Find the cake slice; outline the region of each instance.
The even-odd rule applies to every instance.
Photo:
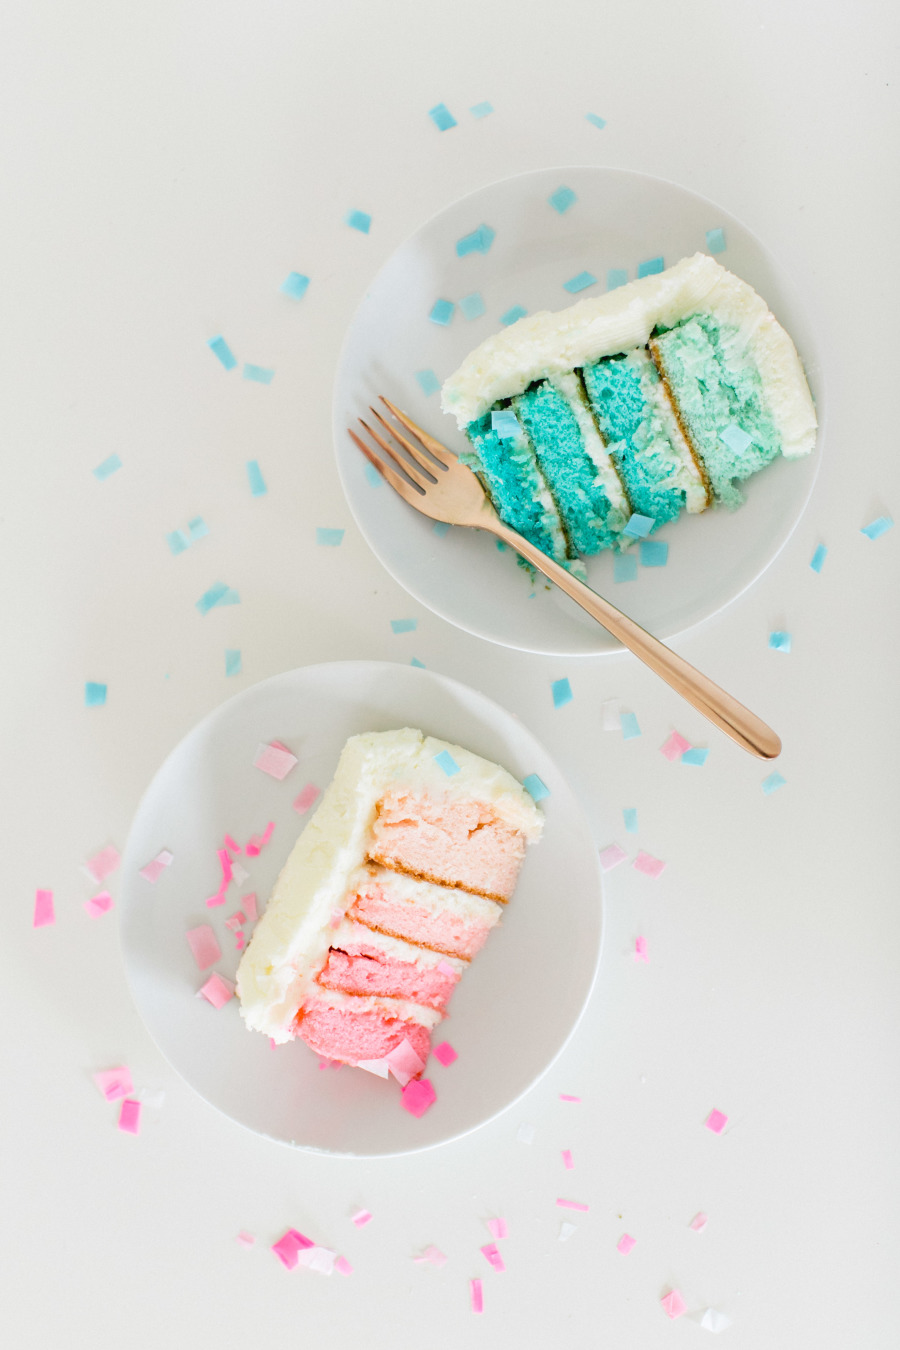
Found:
[[[407,1042],[424,1067],[432,1029],[439,1023],[455,986],[511,898],[527,845],[540,837],[543,817],[530,796],[507,771],[460,747],[406,729],[355,736],[346,743],[333,780],[289,856],[238,969],[237,990],[245,1023],[281,1044],[298,1036],[325,1058],[353,1064],[380,1062]]]

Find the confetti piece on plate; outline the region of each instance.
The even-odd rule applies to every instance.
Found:
[[[781,652],[790,653],[792,644],[790,633],[780,630],[775,630],[769,634],[768,643],[769,648]]]
[[[394,634],[400,634],[417,630],[418,620],[414,618],[403,619],[391,620],[391,629]]]
[[[571,1209],[583,1212],[587,1212],[590,1207],[586,1204],[563,1198],[556,1198],[556,1206]]]
[[[219,943],[211,926],[207,924],[186,931],[186,937],[199,970],[204,970],[215,964],[221,957],[221,949]]]
[[[439,391],[441,387],[441,383],[433,370],[429,369],[425,369],[415,372],[415,377],[424,395],[429,396]],[[463,303],[461,300],[460,304],[462,308]]]
[[[885,516],[880,516],[867,525],[861,528],[861,532],[871,540],[875,540],[889,530],[893,526],[893,522],[892,518]]]
[[[131,1098],[125,1098],[121,1105],[118,1123],[119,1130],[135,1135],[139,1134],[140,1126],[141,1103]]]
[[[456,307],[454,303],[446,299],[438,299],[434,303],[428,317],[432,322],[440,326],[447,326],[451,321]]]
[[[761,782],[762,790],[765,795],[770,795],[785,784],[787,780],[777,771],[774,771]]]
[[[643,874],[655,879],[658,878],[666,867],[666,863],[643,851],[639,851],[633,863],[634,868]]]
[[[246,1248],[252,1247],[255,1243],[256,1240],[254,1235],[242,1230],[242,1231],[238,1233],[236,1239],[239,1244]]]
[[[572,701],[573,695],[569,679],[563,678],[553,682],[551,686],[554,708],[560,708]]]
[[[510,326],[521,318],[525,317],[528,312],[523,306],[517,304],[511,307],[500,316],[500,323],[504,326]]]
[[[122,461],[117,453],[113,453],[92,471],[95,478],[99,481],[104,481],[115,472],[122,467]]]
[[[318,546],[331,547],[337,547],[341,545],[343,541],[345,530],[341,528],[333,528],[317,527],[316,532],[316,541]]]
[[[240,649],[225,649],[225,671],[226,677],[236,676],[242,674],[242,655]]]
[[[616,554],[613,561],[613,579],[616,584],[629,582],[637,580],[638,574],[638,563],[637,556],[631,552]]]
[[[508,1237],[508,1228],[507,1221],[503,1218],[496,1218],[491,1218],[486,1221],[488,1229],[495,1240],[501,1240]]]
[[[523,781],[523,786],[535,802],[539,802],[550,795],[550,791],[537,774],[529,774]]]
[[[458,301],[458,305],[464,316],[468,320],[474,320],[484,315],[486,311],[486,307],[483,299],[480,293],[476,291],[463,297]]]
[[[673,761],[681,756],[686,750],[690,749],[690,742],[674,730],[668,739],[661,748],[661,752],[667,760]]]
[[[151,884],[155,883],[164,870],[173,863],[174,857],[170,851],[163,849],[157,856],[139,870],[139,874]]]
[[[267,368],[251,363],[244,362],[242,374],[244,379],[249,381],[267,385],[271,384],[275,376],[275,370],[271,368]]]
[[[94,881],[100,883],[120,866],[121,856],[117,848],[113,844],[105,847],[86,861],[85,870]]]
[[[603,129],[607,124],[605,119],[594,113],[588,112],[590,113],[585,114],[587,120],[593,125],[599,129]]]
[[[623,536],[639,539],[643,538],[649,534],[654,523],[654,519],[637,512],[633,512],[622,532]]]
[[[623,740],[629,740],[641,736],[641,731],[636,716],[633,712],[622,712],[620,715],[620,725],[623,736]]]
[[[113,898],[108,891],[103,891],[84,902],[84,907],[91,918],[96,918],[110,910],[113,906]]]
[[[207,340],[207,345],[218,359],[227,372],[233,369],[238,365],[237,361],[224,337],[220,335]]]
[[[644,277],[661,273],[664,269],[664,260],[661,255],[656,257],[639,263],[637,269],[637,276],[639,279]]]
[[[370,462],[366,460],[363,466],[365,476],[370,486],[378,488],[382,487],[384,481],[378,469]]]
[[[257,460],[246,461],[246,471],[251,494],[255,497],[266,495],[267,491],[267,487],[261,470]]]
[[[630,1234],[624,1233],[617,1243],[617,1250],[623,1254],[628,1254],[636,1244],[636,1240]]]
[[[682,753],[681,758],[681,763],[691,766],[703,767],[709,755],[709,749],[705,747],[691,747]]]
[[[560,1093],[559,1098],[560,1100],[574,1103],[581,1103],[581,1097],[576,1095]]]
[[[458,1055],[449,1042],[444,1041],[433,1048],[432,1052],[434,1056],[440,1064],[446,1067],[453,1063],[458,1057]]]
[[[458,125],[457,121],[450,112],[444,103],[440,103],[428,111],[428,115],[431,119],[439,131],[444,131]]]
[[[287,1270],[295,1269],[299,1260],[299,1253],[314,1246],[313,1242],[294,1229],[289,1229],[271,1248]]]
[[[519,435],[520,427],[516,414],[508,409],[491,411],[491,429],[501,440],[514,439]]]
[[[752,443],[752,438],[741,428],[736,424],[732,423],[725,427],[723,431],[719,433],[719,439],[725,444],[737,455],[741,455]]]
[[[587,288],[597,283],[597,279],[594,275],[587,271],[583,271],[563,283],[563,287],[569,294],[576,294]]]
[[[129,1069],[125,1065],[94,1073],[92,1077],[100,1092],[108,1102],[130,1096],[133,1091],[133,1080]]]
[[[439,537],[443,537],[447,535],[452,527],[449,522],[437,521],[432,526],[432,532]]]
[[[85,705],[88,707],[99,707],[105,705],[107,698],[108,687],[105,683],[91,682],[85,682],[84,695]]]
[[[698,1212],[688,1225],[693,1231],[700,1232],[707,1226],[708,1220],[708,1215],[703,1212]]]
[[[599,852],[599,859],[602,870],[606,872],[611,870],[622,863],[627,857],[627,853],[617,844],[614,843]]]
[[[717,1109],[713,1109],[704,1123],[706,1127],[715,1134],[719,1134],[723,1131],[728,1119],[726,1115]]]
[[[487,101],[483,101],[472,106],[469,110],[472,116],[479,120],[491,114],[494,110],[492,105]]]
[[[334,1265],[334,1271],[344,1276],[350,1276],[353,1272],[353,1268],[345,1256],[339,1255],[335,1258]]]
[[[723,1313],[713,1308],[707,1308],[702,1317],[700,1323],[701,1328],[717,1334],[728,1328],[731,1324],[732,1319]]]
[[[311,783],[305,786],[294,800],[293,804],[293,808],[297,813],[302,815],[307,812],[316,801],[320,795],[320,789],[315,785]]]
[[[241,898],[241,904],[248,921],[255,922],[258,916],[257,905],[257,898],[255,893],[249,893]]]
[[[274,828],[274,822],[269,822],[265,830],[262,835],[252,835],[245,848],[245,852],[248,857],[256,857],[269,842]]]
[[[211,1004],[217,1010],[221,1009],[234,995],[234,984],[215,971],[201,988],[198,993]]]
[[[253,766],[279,781],[283,780],[291,771],[298,762],[296,756],[281,746],[271,743],[260,744],[253,762]]]
[[[518,1142],[529,1145],[533,1143],[535,1135],[535,1127],[529,1124],[522,1123],[518,1128],[516,1138]]]
[[[240,598],[238,593],[224,583],[218,582],[212,585],[200,598],[195,604],[195,608],[203,615],[207,614],[213,607],[221,607],[240,603]]]
[[[561,1223],[558,1238],[560,1242],[566,1241],[577,1232],[577,1226],[565,1221]]]
[[[460,767],[451,754],[447,751],[443,750],[433,757],[436,762],[446,776],[451,777],[460,772]]]
[[[661,1302],[663,1308],[669,1318],[675,1320],[686,1312],[687,1306],[679,1290],[673,1289],[669,1293],[662,1297]]]
[[[483,1296],[482,1281],[477,1278],[473,1278],[470,1282],[470,1290],[471,1306],[473,1313],[481,1314],[483,1311]]]
[[[828,550],[825,545],[819,544],[816,548],[810,562],[810,568],[817,573],[821,573]]]
[[[564,1166],[568,1170],[572,1170],[574,1166],[571,1150],[565,1149],[561,1154]]]
[[[627,269],[622,269],[614,268],[607,271],[607,290],[611,291],[627,284],[628,278]]]
[[[621,731],[620,712],[620,699],[609,699],[601,703],[601,724],[604,732]]]
[[[401,1102],[404,1109],[417,1118],[421,1117],[430,1107],[436,1099],[436,1094],[432,1085],[428,1079],[412,1079],[403,1089],[401,1095]]]
[[[469,234],[458,239],[456,243],[456,253],[459,258],[475,252],[486,254],[489,250],[496,236],[496,232],[489,226],[483,223],[475,230]]]
[[[425,1248],[423,1253],[412,1258],[415,1264],[432,1264],[439,1268],[446,1264],[447,1258],[435,1245],[430,1245]]]
[[[641,565],[646,568],[662,567],[667,565],[669,547],[668,543],[656,540],[641,540],[639,544]]]
[[[310,283],[310,277],[292,270],[279,288],[281,293],[293,299],[299,300],[305,295]]]
[[[547,198],[548,202],[554,210],[560,214],[565,214],[577,200],[577,195],[573,190],[565,186],[561,186]]]
[[[359,1209],[352,1217],[352,1222],[358,1227],[364,1227],[373,1217],[370,1211],[366,1209]]]
[[[631,833],[638,833],[638,816],[636,808],[623,808],[623,819],[626,832]]]
[[[365,234],[369,234],[372,222],[372,218],[370,214],[355,209],[349,211],[345,217],[345,223],[352,228]]]
[[[706,239],[707,247],[712,254],[723,253],[726,249],[726,241],[725,232],[722,227],[717,227],[710,230],[706,231]]]
[[[649,960],[646,937],[642,936],[638,936],[635,940],[635,953],[634,951],[635,960],[649,964]]]
[[[481,1251],[492,1268],[499,1272],[504,1272],[506,1269],[501,1253],[495,1243],[488,1243],[481,1247]]]
[[[404,1039],[384,1057],[390,1071],[404,1089],[411,1080],[423,1071],[425,1065],[408,1041]]]

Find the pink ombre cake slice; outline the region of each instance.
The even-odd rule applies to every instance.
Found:
[[[491,930],[501,919],[502,907],[492,900],[458,889],[438,886],[382,867],[371,866],[362,870],[350,896],[348,914],[382,933],[407,940],[446,955],[470,959],[482,948]]]

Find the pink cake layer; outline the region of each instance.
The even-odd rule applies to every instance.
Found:
[[[310,1002],[296,1015],[297,1034],[321,1057],[353,1064],[363,1061],[382,1059],[406,1039],[424,1064],[430,1050],[430,1031],[419,1023],[390,1016],[375,1010],[355,1012],[340,1008],[332,1008],[323,1003]]]
[[[497,900],[506,901],[511,896],[525,852],[525,840],[521,833],[500,819],[490,805],[475,801],[413,796],[402,790],[388,792],[378,804],[368,856],[371,860],[439,884],[453,886]]]
[[[500,914],[496,905],[488,918],[441,909],[429,910],[380,886],[376,879],[359,888],[348,909],[348,916],[378,931],[431,949],[447,955],[470,959],[481,949]]]
[[[427,967],[390,958],[376,946],[358,942],[345,950],[332,947],[317,982],[324,987],[351,994],[396,997],[439,1010],[443,1009],[459,978],[455,971],[442,972],[438,966]]]

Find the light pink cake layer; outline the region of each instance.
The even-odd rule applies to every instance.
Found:
[[[310,1002],[296,1017],[297,1033],[319,1056],[351,1064],[383,1058],[398,1046],[405,1038],[423,1063],[427,1060],[430,1049],[430,1031],[419,1023],[389,1016],[375,1010],[356,1012],[330,1007],[323,1003]]]
[[[418,964],[391,959],[375,946],[364,943],[357,943],[347,949],[331,948],[325,965],[316,980],[324,987],[354,994],[396,997],[439,1010],[443,1009],[459,978],[456,972],[449,970],[445,973],[437,966],[423,967]]]
[[[451,956],[471,959],[482,947],[501,914],[500,906],[491,901],[479,899],[478,914],[461,912],[457,909],[424,906],[373,879],[358,889],[348,911],[349,916],[379,931]]]
[[[374,861],[440,884],[454,886],[504,902],[511,897],[527,845],[522,834],[500,819],[490,805],[474,801],[411,795],[403,790],[388,793],[378,804],[368,856]]]

